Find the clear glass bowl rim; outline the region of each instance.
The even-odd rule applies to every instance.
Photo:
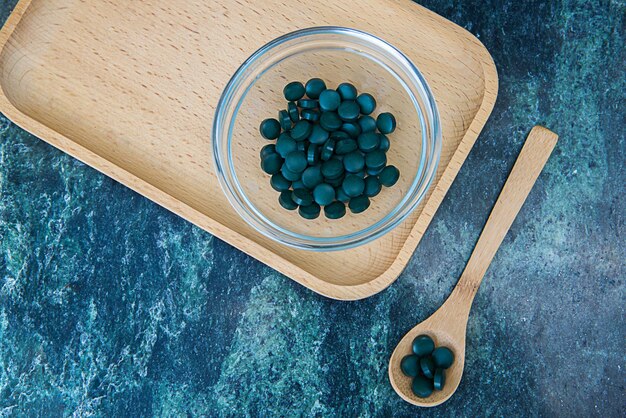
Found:
[[[265,44],[255,52],[236,70],[223,91],[216,108],[212,133],[213,158],[218,179],[222,189],[231,205],[242,218],[259,233],[287,246],[312,251],[333,251],[350,249],[367,243],[384,235],[403,222],[421,202],[432,184],[439,164],[442,142],[439,113],[433,94],[425,79],[413,62],[394,46],[381,38],[358,29],[336,26],[319,26],[299,30],[285,34]],[[411,96],[419,116],[422,129],[422,150],[429,150],[429,156],[423,151],[420,164],[410,189],[398,205],[380,220],[364,229],[350,234],[333,237],[313,237],[292,232],[275,224],[254,207],[243,191],[238,181],[234,168],[231,149],[232,131],[241,103],[245,98],[249,90],[263,74],[286,58],[273,62],[245,86],[243,82],[260,59],[282,45],[308,37],[329,36],[344,36],[351,39],[356,39],[372,48],[381,50],[395,61],[413,81],[413,87],[417,92],[417,96],[410,91],[405,92]],[[238,93],[240,97],[236,104],[232,102]],[[420,108],[420,102],[424,105],[425,109]],[[242,95],[240,89],[245,89]]]

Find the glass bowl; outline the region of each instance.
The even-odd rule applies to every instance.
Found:
[[[386,41],[362,31],[341,27],[316,27],[287,34],[266,44],[245,61],[228,83],[217,106],[213,129],[213,151],[218,179],[230,203],[246,222],[263,235],[288,246],[315,251],[343,250],[367,243],[387,233],[403,221],[423,199],[435,175],[441,152],[441,137],[439,116],[434,98],[424,78],[414,64],[401,52]],[[351,82],[360,91],[374,95],[378,105],[372,117],[389,110],[397,118],[397,129],[389,136],[391,147],[387,154],[388,163],[398,167],[401,177],[394,187],[383,189],[380,194],[372,198],[369,209],[359,214],[348,213],[342,219],[328,220],[323,213],[315,220],[305,220],[295,211],[287,211],[278,204],[278,193],[270,187],[270,176],[261,170],[259,152],[268,142],[259,133],[259,123],[268,117],[277,118],[278,111],[288,106],[281,89],[289,82],[298,80],[304,83],[313,76],[323,79],[329,88],[336,88],[341,82]]]

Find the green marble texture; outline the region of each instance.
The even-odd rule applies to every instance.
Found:
[[[0,416],[392,416],[583,416],[613,417],[626,416],[625,223],[625,3],[617,0],[486,1],[426,0],[421,3],[473,32],[491,51],[500,75],[500,92],[494,112],[405,271],[390,288],[367,300],[345,303],[321,297],[41,141],[0,116]],[[480,231],[531,126],[542,123],[561,135],[560,143],[495,258],[475,301],[468,327],[466,369],[458,392],[443,406],[426,410],[404,403],[393,391],[386,376],[389,356],[403,334],[434,311],[449,294],[467,261]],[[0,23],[6,19],[17,0],[1,0]]]

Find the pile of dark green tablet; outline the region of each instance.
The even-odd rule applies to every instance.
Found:
[[[415,395],[421,398],[425,398],[431,395],[434,390],[442,390],[445,384],[445,370],[449,368],[454,362],[454,355],[450,349],[446,347],[435,347],[434,341],[428,335],[420,335],[415,338],[412,345],[413,354],[405,356],[401,362],[401,370],[405,375],[413,378],[412,386],[412,390]]]
[[[371,115],[377,106],[373,96],[367,93],[358,94],[357,90],[351,83],[341,83],[336,90],[326,88],[325,81],[314,77],[304,85],[300,82],[292,82],[286,85],[283,91],[288,107],[278,112],[278,119],[270,118],[263,121],[260,126],[260,133],[267,141],[276,139],[276,143],[264,146],[261,151],[261,169],[271,176],[271,186],[280,193],[279,202],[282,207],[289,210],[297,209],[303,218],[314,219],[318,217],[323,205],[325,216],[330,219],[337,219],[346,215],[346,203],[352,213],[361,213],[370,206],[370,199],[380,193],[382,186],[391,187],[398,181],[399,171],[394,165],[387,165],[386,153],[391,145],[388,137],[396,128],[396,118],[390,113],[380,113],[375,120]]]

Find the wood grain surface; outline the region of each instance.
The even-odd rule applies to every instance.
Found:
[[[465,30],[408,0],[302,1],[295,7],[288,1],[221,0],[209,2],[182,0],[129,2],[76,0],[21,0],[0,33],[0,86],[0,110],[22,128],[140,193],[313,290],[331,298],[353,300],[376,294],[394,281],[405,266],[491,112],[497,93],[497,75],[492,59],[481,43]],[[288,248],[259,235],[236,214],[221,191],[212,166],[211,131],[215,106],[224,87],[238,66],[259,47],[286,32],[319,25],[335,25],[361,29],[385,39],[406,54],[421,70],[434,93],[440,112],[444,143],[437,177],[426,199],[405,222],[387,235],[367,245],[345,251],[316,253]]]

